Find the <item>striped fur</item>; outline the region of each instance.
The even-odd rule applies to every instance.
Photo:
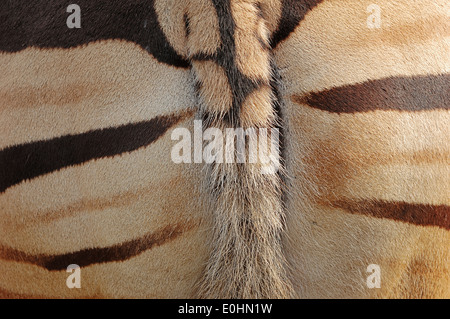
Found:
[[[195,0],[77,1],[82,10],[82,29],[66,28],[66,5],[56,1],[18,1],[1,6],[0,64],[3,68],[0,92],[0,298],[64,297],[117,298],[145,297],[150,298],[261,298],[314,297],[449,298],[449,200],[450,196],[449,145],[449,8],[445,1],[379,0],[382,17],[381,29],[370,29],[365,25],[371,1],[303,0]],[[282,135],[279,157],[282,166],[278,174],[261,174],[262,164],[175,164],[170,160],[171,131],[179,126],[192,130],[194,118],[203,120],[204,128],[280,128]],[[82,289],[67,289],[65,268],[72,263],[82,266]],[[365,284],[368,264],[379,264],[382,270],[381,289],[368,289]]]
[[[450,134],[449,57],[449,7],[447,1],[346,1],[344,6],[341,1],[325,0],[316,5],[305,17],[294,32],[276,46],[274,53],[284,84],[283,96],[286,106],[286,170],[291,174],[285,234],[285,252],[292,269],[292,278],[299,297],[312,298],[448,298],[450,294],[449,258],[450,236],[448,227],[450,190],[449,141]],[[368,264],[378,264],[381,269],[381,289],[368,289],[366,284]],[[381,29],[367,29],[367,7],[374,2],[381,8]]]
[[[281,182],[278,174],[262,174],[262,162],[252,164],[215,164],[207,169],[206,192],[212,195],[211,208],[214,220],[211,254],[206,267],[205,276],[200,283],[199,296],[210,298],[285,298],[291,296],[290,285],[285,272],[286,265],[282,251],[281,236],[283,225],[283,208],[281,204]],[[255,1],[218,1],[213,1],[220,33],[220,44],[214,52],[206,52],[194,53],[191,59],[196,80],[199,88],[200,116],[204,121],[205,127],[234,128],[273,128],[276,124],[275,98],[271,86],[272,68],[268,34],[262,14]],[[219,88],[220,94],[208,94]],[[194,48],[189,48],[189,52],[199,52]],[[225,83],[226,89],[222,89],[221,83]],[[195,20],[194,16],[189,21]]]

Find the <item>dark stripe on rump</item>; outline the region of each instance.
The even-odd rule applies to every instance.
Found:
[[[275,48],[278,44],[289,36],[295,29],[302,20],[303,20],[307,13],[324,0],[282,0],[282,11],[280,20],[278,24],[278,28],[272,36],[270,43],[271,43],[272,48]]]
[[[75,2],[81,8],[81,28],[69,29],[65,22],[71,13],[66,12],[67,6],[73,2],[54,0],[15,0],[13,1],[4,1],[0,7],[0,50],[10,52],[16,52],[32,46],[43,48],[70,48],[95,41],[109,39],[120,39],[135,42],[150,53],[161,62],[175,66],[185,68],[189,67],[189,63],[176,53],[167,40],[159,25],[154,7],[154,0],[136,0],[132,1],[114,0],[79,0]]]
[[[0,288],[0,299],[46,299],[46,298],[50,299],[52,297],[41,295],[34,295],[23,293],[10,292],[10,291]],[[93,299],[96,297],[93,297],[89,296],[89,299]]]
[[[60,296],[56,297],[52,295],[34,294],[22,293],[16,292],[12,292],[5,289],[0,288],[0,299],[48,299],[63,298]],[[104,299],[108,298],[108,296],[102,295],[98,293],[94,295],[83,295],[82,298],[85,299]],[[80,297],[74,293],[73,297],[78,296],[76,297]]]
[[[126,152],[130,152],[142,147],[150,145],[166,132],[169,128],[181,120],[184,116],[160,116],[147,121],[129,124],[117,127],[94,130],[75,135],[67,135],[51,139],[13,146],[0,150],[0,193],[8,188],[25,180],[34,178],[69,166],[81,164],[90,160],[105,157],[111,157]]]
[[[132,240],[108,247],[100,248],[91,248],[80,250],[75,252],[57,255],[47,255],[43,254],[35,255],[30,255],[19,250],[0,245],[0,259],[33,264],[51,271],[57,271],[66,270],[70,264],[75,264],[84,267],[95,264],[110,262],[124,261],[130,258],[138,255],[156,246],[159,246],[167,242],[176,238],[189,229],[178,224],[174,226],[172,225],[167,226],[153,233],[147,234],[140,238]]]
[[[394,202],[375,200],[362,200],[358,201],[348,200],[338,200],[331,203],[330,207],[344,209],[351,213],[372,216],[378,218],[385,218],[422,226],[436,226],[448,230],[450,229],[450,206],[444,205],[416,204],[401,202]]]
[[[365,112],[377,110],[420,111],[426,110],[443,109],[448,110],[450,107],[450,74],[444,74],[442,75],[412,76],[410,77],[393,77],[369,81],[352,85],[347,85],[317,92],[313,92],[302,95],[292,95],[292,101],[299,104],[306,104],[314,108],[335,113],[348,113]]]

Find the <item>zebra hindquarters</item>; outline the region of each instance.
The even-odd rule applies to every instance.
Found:
[[[449,256],[450,238],[449,227],[450,181],[449,151],[450,130],[449,97],[448,12],[444,1],[387,1],[376,1],[382,10],[380,28],[370,28],[366,23],[370,1],[348,1],[342,6],[333,1],[325,1],[310,11],[303,21],[275,51],[276,61],[282,71],[285,88],[283,95],[287,105],[287,170],[291,175],[291,195],[288,199],[286,253],[293,270],[292,274],[299,296],[336,298],[361,297],[420,298],[446,298],[450,296]],[[378,282],[374,279],[375,269],[380,274]]]

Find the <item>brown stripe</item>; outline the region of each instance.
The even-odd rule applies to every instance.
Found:
[[[16,85],[0,89],[0,98],[2,102],[0,106],[1,111],[22,108],[32,108],[43,105],[62,106],[78,104],[87,99],[95,97],[97,94],[105,92],[117,92],[117,86],[109,83],[95,83],[77,79],[80,83],[71,83],[70,86],[65,83],[60,86],[56,86],[54,81],[51,86],[49,84],[36,87],[31,85],[21,86]]]
[[[50,298],[52,297],[48,297],[41,295],[32,295],[23,293],[19,293],[11,292],[7,290],[0,288],[0,299],[43,299]]]
[[[75,252],[58,255],[49,255],[43,254],[35,255],[31,255],[16,249],[0,245],[0,259],[25,263],[33,264],[51,271],[58,271],[65,270],[71,264],[76,264],[81,267],[85,267],[90,265],[109,262],[124,261],[130,258],[138,255],[156,246],[160,246],[180,236],[182,233],[191,229],[194,225],[186,223],[184,224],[169,225],[153,233],[147,234],[140,238],[103,248],[91,248],[80,250]]]
[[[61,219],[75,216],[79,216],[80,213],[85,213],[95,211],[103,211],[109,208],[129,207],[133,204],[144,198],[145,196],[153,193],[157,187],[161,188],[160,185],[151,185],[150,187],[140,188],[139,191],[127,191],[117,194],[104,197],[97,197],[90,199],[83,198],[76,202],[69,204],[63,201],[61,206],[52,207],[51,209],[41,210],[32,210],[20,209],[20,217],[8,215],[2,217],[2,226],[9,229],[13,229],[16,231],[21,231],[26,227],[51,223]],[[165,179],[164,183],[166,188],[172,189],[179,189],[184,186],[183,181],[178,178]]]
[[[330,207],[344,209],[352,213],[372,216],[378,218],[385,218],[422,226],[436,226],[448,230],[450,229],[450,206],[444,205],[416,204],[401,202],[393,202],[377,200],[361,200],[357,201],[353,200],[336,200],[331,203]]]
[[[32,294],[13,292],[0,288],[0,299],[47,299],[64,298],[64,296],[58,296],[50,295],[46,296],[41,294]],[[74,298],[91,299],[104,299],[108,297],[98,294],[96,295],[91,295],[85,296],[87,295],[79,296],[72,296],[69,298],[76,297]]]
[[[415,76],[405,77],[393,77],[369,81],[352,85],[347,85],[317,92],[313,92],[302,95],[292,95],[292,101],[299,104],[306,104],[312,107],[322,110],[335,113],[348,113],[365,112],[379,110],[418,111],[438,109],[443,109],[448,110],[450,107],[450,74],[444,74],[440,75]]]
[[[299,23],[303,20],[307,13],[324,0],[282,0],[282,12],[281,17],[278,28],[272,36],[271,41],[271,46],[274,48],[282,41],[288,37],[295,29]]]

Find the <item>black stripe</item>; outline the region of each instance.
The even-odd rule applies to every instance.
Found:
[[[282,41],[288,37],[295,29],[299,23],[303,20],[307,13],[324,0],[282,0],[282,11],[280,20],[278,24],[278,28],[272,36],[271,41],[271,46],[274,48]]]
[[[450,74],[444,74],[442,75],[410,76],[402,77],[393,77],[375,80],[370,80],[366,82],[336,87],[326,90],[308,93],[304,95],[295,95],[291,98],[295,103],[304,104],[322,110],[335,113],[348,113],[365,112],[377,110],[389,110],[408,111],[413,112],[418,111],[439,109],[450,110]]]
[[[162,116],[148,121],[130,124],[117,127],[89,131],[85,133],[74,135],[68,135],[52,139],[28,143],[9,147],[0,151],[0,192],[4,192],[8,188],[25,180],[34,178],[69,166],[83,163],[93,159],[108,157],[135,150],[141,147],[149,145],[161,136],[173,125],[179,121],[182,117]]]
[[[161,62],[175,66],[185,68],[189,67],[188,62],[176,53],[169,43],[160,27],[154,7],[154,0],[136,0],[132,1],[114,0],[82,0],[72,1],[50,0],[3,0],[0,6],[0,50],[10,52],[16,52],[32,46],[43,48],[70,48],[95,41],[109,39],[120,39],[135,42],[150,53]],[[66,12],[67,6],[73,3],[79,4],[81,11],[81,28],[69,29],[66,24],[67,17],[71,14]]]

